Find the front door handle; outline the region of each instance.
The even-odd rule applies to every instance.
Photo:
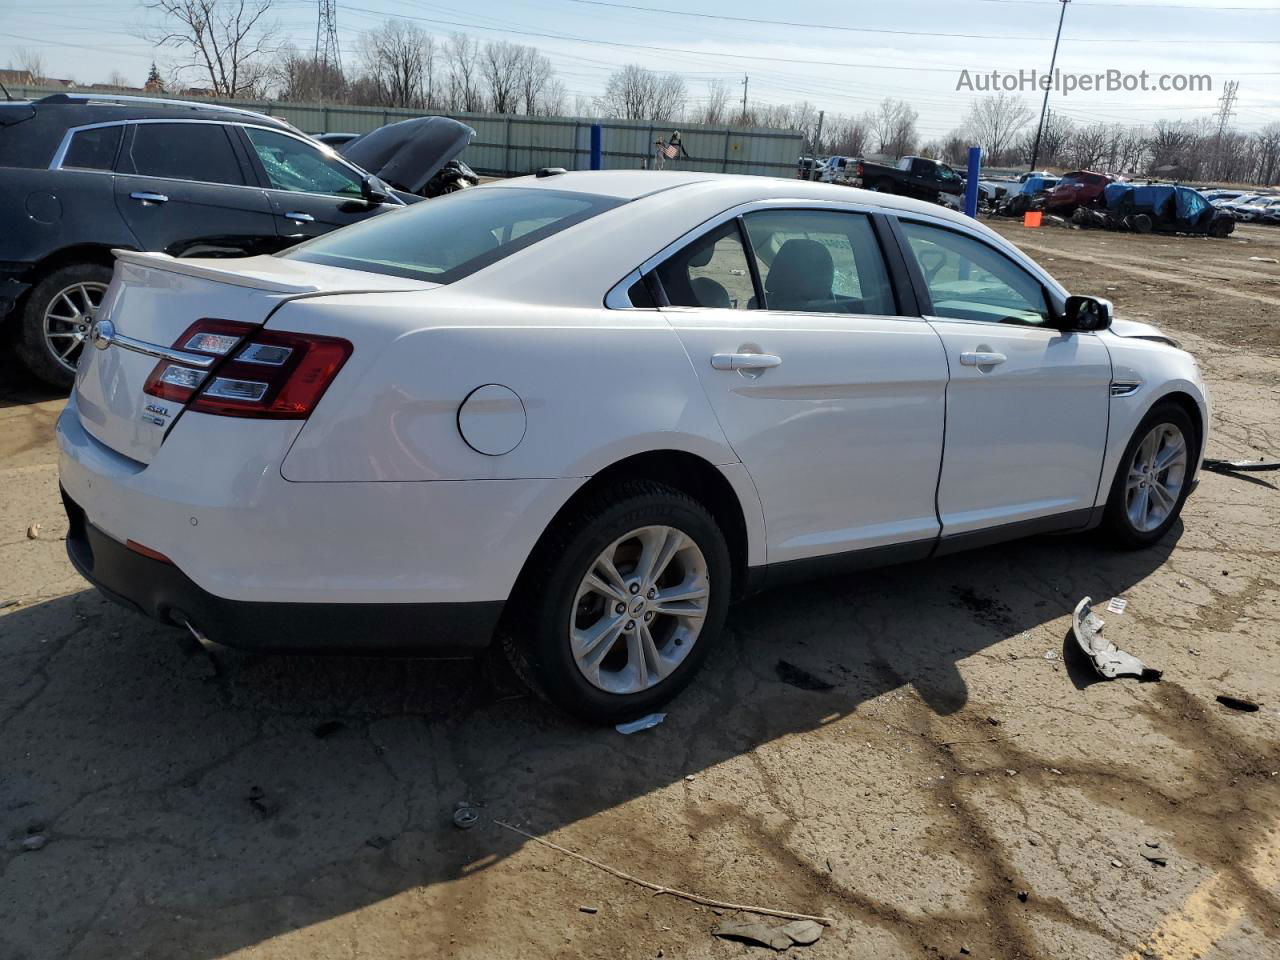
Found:
[[[315,218],[310,214],[303,212],[287,212],[283,215],[289,219],[299,223],[313,222]]]
[[[781,365],[782,359],[775,355],[755,353],[717,353],[712,356],[711,361],[712,368],[719,370],[754,370],[771,368]]]
[[[169,198],[165,195],[157,193],[139,191],[130,193],[131,198],[139,201],[155,203],[163,203],[167,202]]]
[[[961,352],[960,357],[961,364],[967,366],[993,366],[1003,363],[1008,359],[1005,354],[987,351]]]

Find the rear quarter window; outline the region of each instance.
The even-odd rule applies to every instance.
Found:
[[[61,164],[63,168],[98,170],[109,170],[113,169],[124,128],[122,124],[81,130],[74,133]]]

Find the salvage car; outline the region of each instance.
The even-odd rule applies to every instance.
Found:
[[[334,133],[318,135],[315,139],[334,148],[347,159],[364,168],[378,170],[380,178],[399,190],[428,199],[476,185],[480,182],[478,175],[456,156],[474,139],[475,131],[470,126],[446,117],[428,115],[384,125],[364,135]]]
[[[1113,319],[1107,301],[1070,294],[1034,261],[982,224],[925,202],[803,181],[687,172],[546,172],[481,186],[349,227],[275,255],[230,261],[122,251],[57,431],[71,562],[106,595],[214,642],[259,649],[477,654],[497,642],[532,688],[574,715],[609,724],[650,713],[686,685],[718,641],[730,600],[795,579],[941,555],[1031,534],[1102,529],[1122,547],[1151,547],[1171,529],[1196,481],[1209,424],[1206,388],[1195,360],[1155,327]]]
[[[1078,207],[1089,207],[1101,205],[1105,188],[1109,184],[1115,182],[1116,178],[1108,174],[1085,171],[1075,171],[1064,174],[1058,183],[1048,192],[1044,208],[1058,215],[1069,215]]]
[[[1085,226],[1088,218],[1101,217],[1100,225],[1112,229],[1124,229],[1142,233],[1158,232],[1225,237],[1234,231],[1235,219],[1231,213],[1216,208],[1193,188],[1168,184],[1134,185],[1126,182],[1107,185],[1104,192],[1105,210],[1093,210],[1081,207],[1073,215],[1073,219]]]
[[[268,253],[372,216],[398,210],[420,198],[395,191],[378,176],[317,143],[280,119],[209,103],[91,94],[57,94],[38,101],[0,102],[0,224],[0,318],[20,360],[36,376],[55,387],[70,387],[85,338],[111,278],[113,248],[160,251],[177,256],[225,257]]]

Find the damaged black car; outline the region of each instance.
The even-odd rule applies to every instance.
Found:
[[[441,117],[445,124],[394,124],[358,139],[369,143],[362,162],[342,155],[278,118],[215,104],[92,94],[57,94],[35,101],[0,102],[0,287],[0,323],[19,360],[38,378],[56,387],[70,387],[90,327],[112,276],[112,248],[165,252],[173,256],[240,256],[267,253],[421,200],[420,191],[470,142],[472,128]]]

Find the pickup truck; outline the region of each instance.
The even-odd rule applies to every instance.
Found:
[[[854,167],[852,181],[854,185],[881,192],[907,196],[930,201],[938,201],[940,194],[961,195],[965,188],[965,180],[945,163],[921,157],[908,156],[901,158],[894,167],[858,160]]]

